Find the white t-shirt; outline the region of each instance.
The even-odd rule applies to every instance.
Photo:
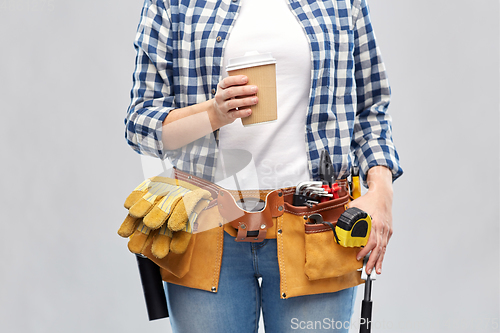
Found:
[[[260,53],[270,52],[276,60],[278,118],[276,122],[244,127],[239,119],[232,123],[221,128],[219,135],[219,145],[223,157],[219,159],[217,183],[226,188],[243,190],[254,189],[272,189],[288,187],[310,179],[307,162],[306,149],[305,127],[311,80],[310,76],[311,70],[310,46],[304,31],[290,9],[286,0],[250,0],[241,2],[241,7],[227,42],[223,59],[223,77],[227,76],[225,68],[229,59],[243,56],[247,52],[256,51]],[[238,163],[248,164],[234,176],[234,168],[228,164],[235,164],[237,169],[242,169]]]

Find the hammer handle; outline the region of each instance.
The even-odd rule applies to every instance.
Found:
[[[149,319],[150,321],[163,318],[169,317],[166,298],[164,290],[159,267],[156,264],[146,257],[136,255],[139,270]]]
[[[362,302],[361,314],[360,329],[360,333],[370,333],[371,331],[371,327],[372,307],[372,301],[368,301],[364,300]]]

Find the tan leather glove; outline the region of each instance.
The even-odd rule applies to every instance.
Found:
[[[169,252],[180,253],[185,252],[193,232],[193,226],[199,213],[206,208],[211,199],[210,192],[183,181],[164,177],[153,177],[142,182],[128,197],[125,202],[125,207],[130,211],[117,233],[123,237],[131,237],[128,244],[129,250],[134,253],[142,253],[147,246],[151,244],[151,252],[160,259],[164,258]]]

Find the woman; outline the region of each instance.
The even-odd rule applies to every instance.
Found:
[[[367,271],[374,269],[380,274],[387,244],[392,233],[392,181],[403,173],[391,138],[391,119],[387,113],[390,91],[373,33],[365,0],[294,1],[290,0],[237,0],[207,1],[145,0],[136,40],[137,57],[131,103],[126,121],[126,136],[129,144],[138,152],[169,159],[178,169],[213,182],[220,167],[220,152],[234,150],[249,152],[258,177],[238,174],[238,189],[280,189],[318,178],[320,152],[325,149],[331,154],[336,180],[347,177],[353,163],[359,164],[362,179],[369,189],[365,195],[350,203],[350,207],[357,207],[372,215],[372,231],[368,243],[357,255],[358,261],[371,251]],[[284,278],[278,262],[276,239],[268,238],[261,242],[241,243],[234,241],[234,235],[226,228],[218,288],[212,293],[174,283],[165,283],[172,326],[176,332],[257,332],[261,308],[267,332],[287,332],[294,329],[319,330],[342,326],[347,333],[355,296],[355,287],[288,298],[279,291]],[[278,122],[243,128],[238,118],[248,117],[259,100],[255,95],[259,87],[249,84],[246,76],[227,76],[225,69],[228,59],[239,57],[250,51],[272,54],[276,61]]]

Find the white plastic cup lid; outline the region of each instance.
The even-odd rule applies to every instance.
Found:
[[[275,64],[277,60],[273,58],[271,53],[259,53],[255,51],[250,52],[246,52],[244,56],[236,58],[229,59],[226,67],[226,71],[231,71],[239,69],[259,66],[271,64]]]

